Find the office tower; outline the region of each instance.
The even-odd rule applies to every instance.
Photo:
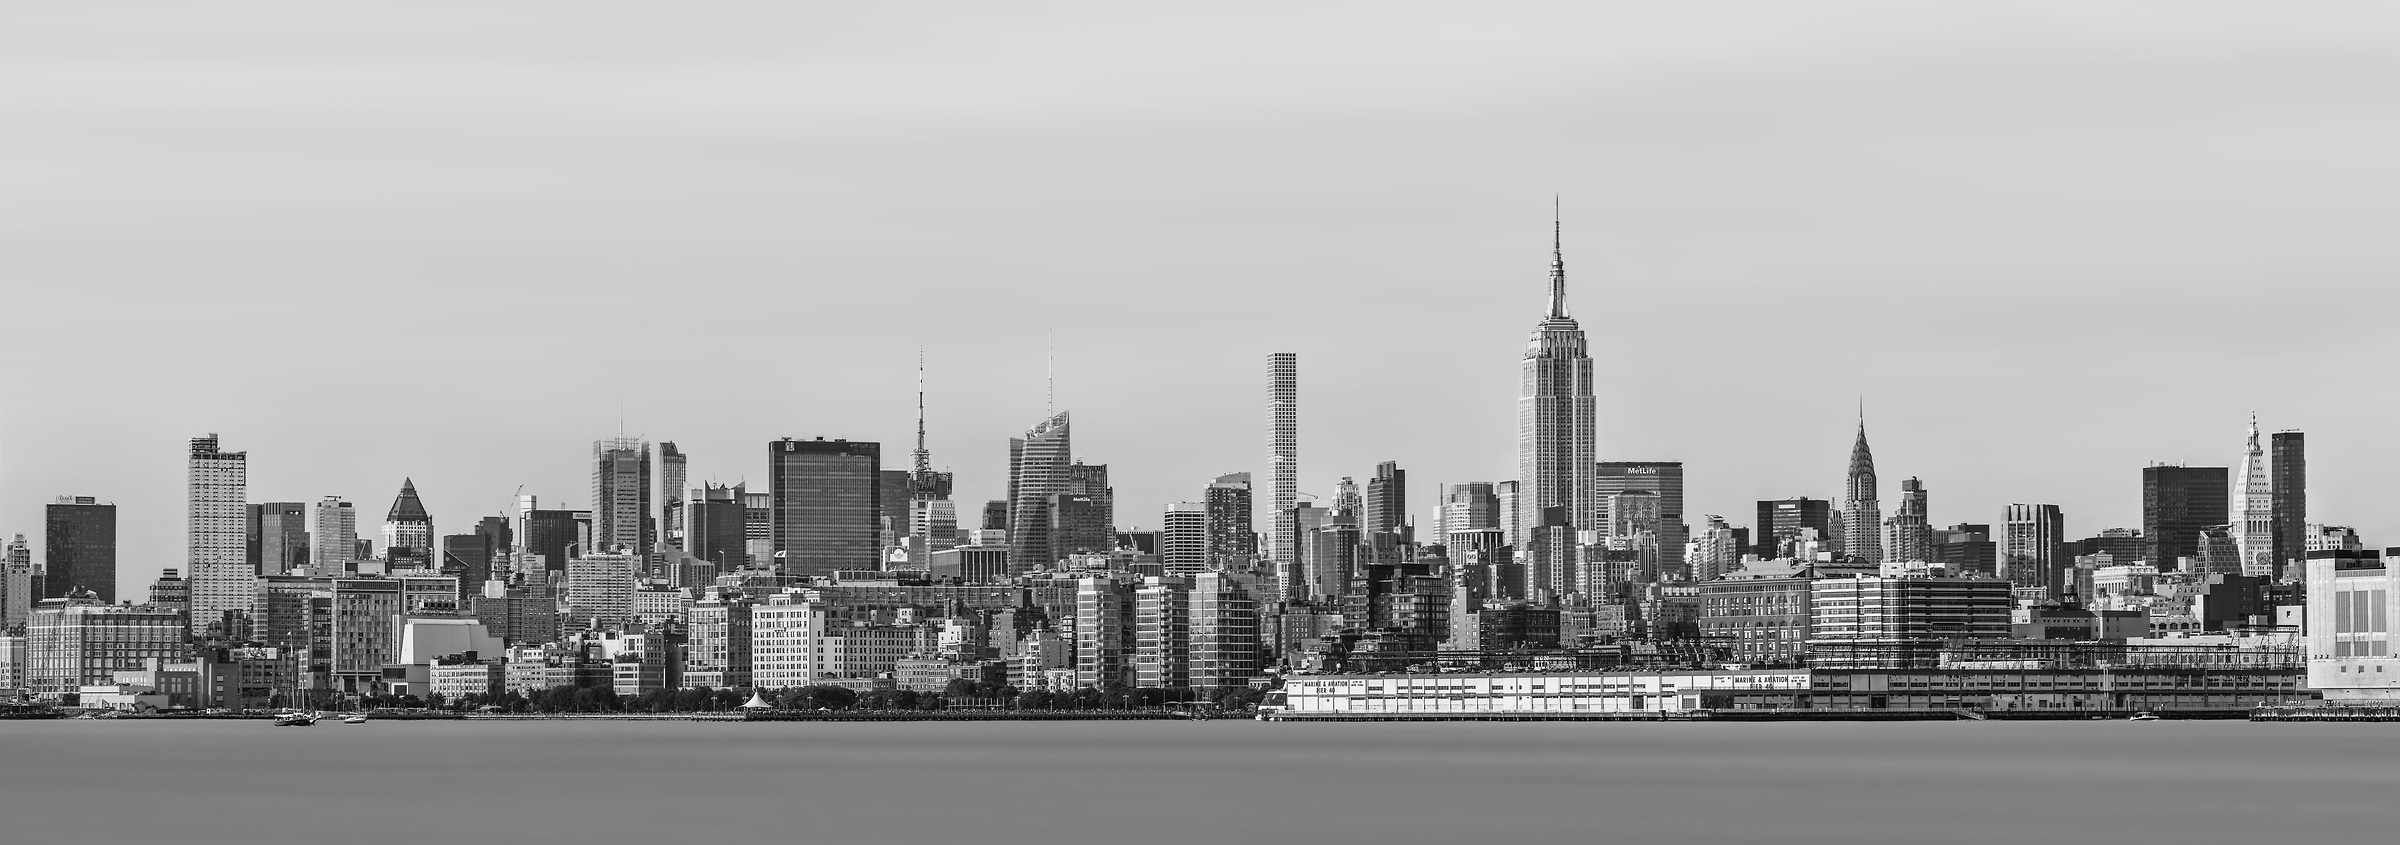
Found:
[[[223,622],[226,613],[248,611],[255,599],[256,574],[249,565],[247,551],[246,452],[222,452],[217,434],[191,439],[187,463],[187,570],[191,587],[191,627],[196,633]]]
[[[1521,548],[1523,541],[1523,521],[1521,511],[1518,480],[1494,482],[1493,489],[1495,506],[1500,526],[1504,532],[1505,545]]]
[[[42,574],[34,565],[30,548],[23,534],[18,534],[0,549],[0,633],[18,629],[26,624],[34,607],[40,602],[44,588]]]
[[[413,478],[404,478],[404,484],[387,513],[379,538],[383,557],[395,562],[394,568],[405,568],[397,563],[405,558],[417,560],[432,565],[434,548],[434,526],[413,485]]]
[[[659,540],[667,547],[687,551],[683,508],[687,472],[687,457],[674,441],[662,441],[658,444],[659,460],[659,483],[657,499],[661,511],[656,523]]]
[[[988,500],[982,509],[979,528],[983,530],[1006,530],[1009,512],[1009,500]]]
[[[2255,414],[2249,424],[2243,457],[2235,474],[2229,502],[2232,512],[2230,521],[2241,567],[2238,574],[2272,577],[2279,571],[2281,562],[2275,555],[2274,541],[2277,525],[2273,509],[2274,498],[2266,452],[2261,441]]]
[[[1883,549],[1886,560],[1905,562],[1929,562],[1933,560],[1933,533],[1930,525],[1927,493],[1920,479],[1912,477],[1901,482],[1902,497],[1895,514],[1885,522],[1885,537]]]
[[[1209,569],[1209,512],[1205,503],[1180,502],[1169,505],[1162,517],[1160,560],[1163,571],[1170,576],[1188,576]]]
[[[1577,569],[1575,528],[1571,523],[1566,506],[1551,506],[1540,510],[1535,524],[1528,532],[1527,542],[1519,556],[1524,562],[1524,597],[1538,604],[1550,605],[1572,592],[1577,592],[1582,579]]]
[[[1233,573],[1207,572],[1194,576],[1189,594],[1190,656],[1189,660],[1190,686],[1195,689],[1212,690],[1244,687],[1262,671],[1259,658],[1260,634],[1256,601]]]
[[[1188,577],[1171,575],[1145,579],[1135,593],[1133,670],[1136,688],[1179,689],[1190,687],[1190,594]]]
[[[2095,536],[2074,542],[2071,546],[2071,554],[2076,557],[2107,555],[2112,565],[2122,565],[2144,560],[2146,552],[2144,538],[2139,530],[2123,528],[2107,528]]]
[[[469,533],[449,535],[442,538],[442,552],[438,572],[458,578],[462,595],[474,596],[483,593],[483,584],[494,577],[493,563],[510,548],[512,533],[507,517],[488,516],[480,519]]]
[[[748,561],[747,565],[753,568],[768,568],[774,565],[773,514],[773,497],[771,493],[744,491],[739,497],[743,503],[744,521],[744,534]]]
[[[1242,472],[1218,476],[1203,494],[1207,517],[1207,554],[1211,560],[1221,562],[1257,555],[1256,538],[1252,523],[1253,507],[1251,473]]]
[[[1942,564],[1950,576],[1996,577],[1998,570],[1998,546],[1991,538],[1991,527],[1987,524],[1958,524],[1934,531],[1934,561]]]
[[[536,495],[524,494],[519,497],[519,524],[514,536],[521,552],[541,556],[545,571],[563,572],[568,559],[584,550],[585,539],[583,534],[589,519],[589,512],[560,509],[539,509]]]
[[[704,482],[702,487],[691,490],[689,499],[683,509],[687,553],[715,564],[720,573],[741,568],[748,563],[745,487],[739,484],[728,487]]]
[[[879,496],[880,505],[877,519],[879,544],[884,549],[904,548],[903,540],[908,536],[911,474],[908,470],[882,469],[877,474],[880,487]]]
[[[1703,516],[1708,521],[1693,541],[1695,554],[1686,561],[1693,581],[1706,581],[1720,578],[1741,568],[1741,556],[1749,551],[1738,532],[1728,524],[1722,516],[1711,514]]]
[[[357,553],[355,508],[337,496],[328,496],[311,506],[308,516],[308,530],[311,546],[310,556],[313,573],[321,577],[337,577],[356,568]]]
[[[2305,435],[2298,431],[2284,431],[2271,434],[2269,447],[2272,496],[2272,514],[2275,525],[2273,554],[2280,574],[2305,562],[2307,528]]]
[[[1597,500],[1604,503],[1614,494],[1634,490],[1648,491],[1657,495],[1659,544],[1663,555],[1662,564],[1678,570],[1685,568],[1682,553],[1691,536],[1691,528],[1685,521],[1684,505],[1685,487],[1684,465],[1680,462],[1603,461],[1598,465],[1595,479]],[[1602,513],[1601,524],[1611,522],[1609,515]]]
[[[773,550],[783,561],[783,574],[806,577],[826,576],[837,570],[880,569],[879,519],[881,512],[880,444],[874,442],[818,439],[805,441],[786,438],[769,443],[769,472],[772,498]]]
[[[618,437],[598,440],[593,442],[592,507],[593,522],[592,551],[624,549],[645,557],[653,547],[655,537],[651,514],[651,460],[648,442],[637,438]]]
[[[2061,598],[2066,585],[2062,577],[2069,561],[2065,552],[2067,541],[2061,508],[2051,504],[2009,504],[2005,511],[2003,546],[1997,577],[2023,587],[2042,587],[2049,590],[2052,599]]]
[[[1407,490],[1406,471],[1398,467],[1396,462],[1387,461],[1378,464],[1375,473],[1366,486],[1362,502],[1361,532],[1368,535],[1394,535],[1402,544],[1411,541],[1407,512]]]
[[[1518,413],[1520,506],[1520,537],[1527,535],[1550,508],[1563,506],[1567,527],[1591,526],[1596,520],[1596,406],[1593,365],[1586,348],[1586,338],[1577,321],[1568,314],[1561,233],[1555,220],[1548,311],[1531,335],[1522,360]]]
[[[1461,532],[1500,528],[1502,524],[1494,485],[1483,481],[1449,485],[1442,506],[1442,542],[1449,542],[1448,535]]]
[[[1069,413],[1059,412],[1029,429],[1021,440],[1012,440],[1012,466],[1010,476],[1009,537],[1012,571],[1020,573],[1047,569],[1060,558],[1051,538],[1049,510],[1052,496],[1068,492],[1071,451]]]
[[[2229,524],[2201,528],[2191,572],[2202,577],[2214,575],[2237,576],[2242,574],[2241,540],[2237,526]]]
[[[310,505],[298,502],[270,502],[251,506],[256,518],[259,551],[256,570],[262,575],[300,574],[310,562],[311,549],[308,528]]]
[[[632,621],[634,595],[642,557],[626,552],[588,552],[568,560],[566,586],[566,609],[569,625],[575,629],[606,630],[622,630]]]
[[[1103,497],[1079,494],[1059,494],[1051,497],[1045,508],[1050,520],[1049,535],[1052,541],[1053,556],[1060,559],[1073,554],[1101,554],[1113,550],[1117,544],[1110,526],[1111,515]]]
[[[1270,555],[1280,567],[1294,567],[1299,559],[1299,532],[1297,526],[1289,522],[1297,504],[1297,374],[1296,353],[1270,353],[1270,502]]]
[[[1314,601],[1336,600],[1346,593],[1351,579],[1356,572],[1360,533],[1355,512],[1339,509],[1316,509],[1304,504],[1295,508],[1297,524],[1303,527],[1301,574],[1307,584],[1307,599]]]
[[[1882,527],[1877,479],[1865,431],[1862,412],[1846,477],[1846,490],[1841,517],[1842,521],[1840,537],[1845,555],[1872,564],[1881,564],[1885,558],[1879,534]]]
[[[2224,467],[2194,467],[2155,465],[2143,468],[2143,535],[2148,544],[2146,559],[2161,572],[2177,570],[2179,558],[2198,556],[2200,532],[2205,528],[2228,523],[2228,469]]]
[[[59,598],[76,589],[91,590],[105,603],[115,603],[117,551],[116,506],[89,496],[60,496],[45,508],[44,587],[41,598]]]
[[[1829,501],[1800,497],[1791,499],[1758,501],[1757,506],[1757,521],[1755,529],[1756,553],[1762,560],[1787,556],[1791,544],[1801,538],[1803,530],[1815,530],[1819,538],[1833,537],[1833,513]]]

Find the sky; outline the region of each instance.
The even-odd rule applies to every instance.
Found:
[[[2236,465],[2247,422],[2309,432],[2311,521],[2356,525],[2371,544],[2400,544],[2387,339],[2400,255],[2400,9],[2363,3],[674,4],[232,4],[18,4],[0,18],[0,396],[0,529],[41,545],[42,505],[58,494],[97,495],[120,506],[120,589],[135,596],[163,567],[184,565],[183,457],[188,439],[212,431],[249,456],[251,501],[357,501],[364,533],[411,476],[444,534],[509,508],[520,485],[548,505],[588,507],[591,440],[623,433],[680,444],[695,481],[763,478],[765,441],[785,436],[881,440],[895,469],[912,446],[917,350],[926,357],[930,450],[970,503],[1002,495],[1007,441],[1044,417],[1049,377],[1083,460],[1111,464],[1120,525],[1145,527],[1228,471],[1266,472],[1268,353],[1299,353],[1302,491],[1323,496],[1388,459],[1409,470],[1412,513],[1430,525],[1438,485],[1513,476],[1518,356],[1544,305],[1554,195],[1561,202],[1571,305],[1596,351],[1603,459],[1685,461],[1690,522],[1714,512],[1746,525],[1758,498],[1838,497],[1862,398],[1889,514],[1902,478],[1923,478],[1935,523],[1996,522],[2009,502],[2058,503],[2073,537],[2140,523],[2139,468],[2154,462]]]

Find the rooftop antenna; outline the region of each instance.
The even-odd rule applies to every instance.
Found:
[[[1055,415],[1054,340],[1052,330],[1046,328],[1045,337],[1046,346],[1045,355],[1046,383],[1046,415]]]
[[[917,442],[914,457],[914,470],[920,477],[930,472],[928,451],[926,446],[925,399],[925,362],[924,349],[920,345],[917,378],[918,384],[917,396],[919,414],[917,424]]]

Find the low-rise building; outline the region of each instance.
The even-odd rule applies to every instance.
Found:
[[[149,605],[104,605],[94,597],[73,597],[44,602],[33,611],[26,631],[26,686],[36,698],[55,702],[87,685],[113,685],[114,672],[146,668],[150,660],[180,661],[186,658],[188,626],[181,611]]]
[[[2393,624],[2395,597],[2400,595],[2400,547],[2379,552],[2371,550],[2323,549],[2306,552],[2307,608],[2305,615],[2308,686],[2321,691],[2328,702],[2347,703],[2400,704],[2400,629]]]

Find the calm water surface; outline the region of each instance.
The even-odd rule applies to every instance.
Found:
[[[0,722],[0,842],[316,843],[645,842],[1000,843],[1501,842],[1515,837],[1637,843],[2131,843],[2400,842],[2400,725],[2256,725],[2245,723],[1560,724],[1315,725],[1244,722],[863,724],[623,722],[321,724],[303,732],[239,722]]]

